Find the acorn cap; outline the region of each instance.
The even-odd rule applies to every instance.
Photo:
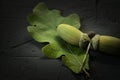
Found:
[[[101,35],[97,34],[91,39],[92,49],[97,50],[98,48],[100,36]]]

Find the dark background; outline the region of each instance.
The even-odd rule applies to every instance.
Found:
[[[29,34],[26,29],[28,23],[26,18],[29,13],[31,13],[33,8],[40,2],[44,2],[49,6],[47,7],[51,9],[55,8],[61,10],[64,16],[66,16],[72,13],[76,13],[80,15],[82,27],[80,28],[85,32],[94,31],[100,34],[104,34],[114,36],[120,38],[120,1],[118,0],[54,0],[56,1],[50,0],[0,0],[0,80],[84,80],[82,76],[73,74],[70,70],[63,66],[63,64],[58,60],[54,60],[46,58],[43,54],[40,49],[43,45],[38,43],[33,40]],[[113,56],[105,54],[98,52],[91,52],[90,55],[90,65],[91,73],[93,80],[120,80],[120,57],[118,56]]]

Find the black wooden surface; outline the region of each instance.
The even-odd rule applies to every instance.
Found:
[[[76,13],[80,15],[82,27],[81,26],[82,31],[86,32],[91,31],[95,31],[100,34],[112,35],[113,36],[118,37],[120,38],[120,2],[119,0],[65,0],[55,0],[57,1],[49,0],[1,0],[0,3],[0,80],[82,80],[82,76],[77,75],[73,74],[70,70],[63,66],[63,65],[60,60],[55,60],[47,59],[43,54],[40,49],[43,45],[38,43],[34,41],[28,33],[26,29],[28,23],[26,18],[28,14],[32,12],[33,7],[38,3],[41,2],[45,2],[48,6],[51,9],[55,8],[61,10],[62,10],[63,15],[68,15],[72,13]],[[120,57],[113,56],[104,54],[97,52],[91,52],[90,55],[91,55],[90,60],[90,65],[91,73],[93,80],[120,80],[120,73],[119,75],[120,69]]]

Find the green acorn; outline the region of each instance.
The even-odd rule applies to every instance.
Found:
[[[102,52],[115,55],[120,55],[120,39],[115,37],[103,35],[95,35],[90,41],[90,39],[87,34],[82,32],[78,29],[70,25],[66,24],[60,24],[57,28],[57,32],[60,37],[67,42],[73,45],[74,45],[78,46],[82,48],[86,48],[89,42],[91,42],[92,46],[93,49],[96,50],[102,51]]]
[[[90,41],[90,39],[87,34],[86,34],[82,32],[78,29],[70,25],[66,24],[60,24],[59,26],[58,24],[57,31],[58,35],[64,40],[69,43],[73,45],[76,45],[82,47],[86,46],[86,43],[85,45],[83,44]]]
[[[102,36],[104,35],[100,36],[99,43],[99,50],[104,52],[112,54],[116,54],[120,55],[120,39],[115,37],[109,36]]]
[[[98,50],[97,49],[102,52],[115,55],[120,55],[120,39],[115,37],[103,35],[99,36],[101,35],[95,35],[92,40],[92,45],[94,49],[94,50]]]

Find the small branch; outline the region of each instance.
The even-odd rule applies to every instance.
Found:
[[[87,49],[85,54],[86,54],[83,59],[82,64],[80,68],[80,70],[82,70],[85,64],[88,53],[89,49],[90,49],[91,43],[89,42]]]
[[[90,76],[88,72],[85,72],[87,71],[83,69],[86,62],[86,57],[87,59],[88,54],[91,44],[91,42],[88,43],[90,44],[88,44],[86,52],[82,62],[82,64],[80,68],[80,72],[81,71],[83,70],[86,74],[89,78]]]
[[[88,73],[84,68],[83,70],[87,76],[89,79],[90,77],[89,71]]]

